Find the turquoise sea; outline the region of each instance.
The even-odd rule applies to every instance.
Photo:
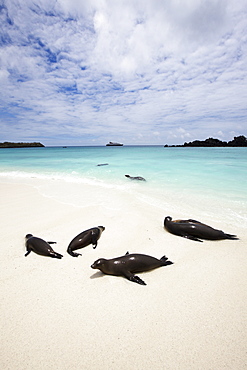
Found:
[[[240,209],[243,217],[247,208],[247,148],[185,148],[181,147],[167,148],[160,146],[133,146],[111,147],[60,147],[0,149],[0,177],[25,178],[62,179],[68,182],[93,184],[108,187],[115,187],[142,194],[148,194],[149,200],[153,197],[160,200],[169,193],[178,194],[181,199],[187,195],[196,199],[203,195],[204,199],[210,201],[214,198],[222,201],[226,199],[235,210]],[[126,178],[125,174],[132,176],[143,176],[147,182],[132,181]]]

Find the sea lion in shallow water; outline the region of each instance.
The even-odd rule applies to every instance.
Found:
[[[129,254],[127,251],[126,255],[119,257],[111,259],[106,259],[102,258],[95,261],[90,267],[94,269],[98,269],[105,274],[108,274],[118,276],[122,276],[133,282],[135,282],[142,285],[146,285],[146,283],[133,273],[139,272],[143,272],[151,270],[159,267],[168,265],[173,264],[165,255],[160,259],[150,256],[142,254]]]
[[[60,259],[64,256],[54,251],[50,244],[54,244],[57,242],[50,242],[52,241],[47,242],[40,238],[36,237],[35,237],[31,234],[27,234],[25,238],[26,238],[26,242],[25,242],[27,253],[26,251],[25,257],[30,254],[31,250],[32,251],[40,255],[47,256]]]
[[[145,178],[141,177],[142,176],[137,176],[133,177],[129,175],[126,175],[124,176],[132,180],[146,181]]]
[[[97,242],[105,228],[106,227],[100,226],[97,227],[94,227],[90,229],[84,231],[75,237],[70,243],[67,249],[67,251],[71,256],[76,257],[77,257],[82,254],[72,252],[78,249],[83,248],[91,244],[93,245],[93,249],[97,247]]]
[[[173,222],[171,216],[167,216],[164,221],[164,226],[167,231],[173,234],[189,239],[196,241],[203,242],[199,239],[213,240],[232,239],[236,240],[238,239],[236,235],[227,234],[220,230],[215,229],[209,226],[198,221],[192,219],[184,220],[174,220]]]

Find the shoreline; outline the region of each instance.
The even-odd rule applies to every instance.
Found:
[[[96,207],[101,206],[108,212],[115,208],[121,212],[121,207],[125,207],[124,203],[131,203],[135,202],[139,207],[148,207],[157,213],[157,222],[163,225],[164,218],[169,215],[174,219],[179,218],[192,218],[197,219],[202,222],[207,223],[216,228],[237,229],[244,233],[247,227],[247,203],[243,193],[234,195],[225,193],[220,194],[216,192],[204,190],[204,192],[187,187],[181,188],[175,188],[169,183],[164,188],[159,188],[159,184],[147,182],[147,183],[130,181],[125,183],[122,181],[117,183],[105,182],[101,179],[63,178],[61,174],[59,177],[42,174],[38,175],[25,173],[17,176],[10,173],[0,177],[0,183],[9,183],[27,185],[38,190],[41,196],[53,199],[62,204],[85,208],[88,203]],[[230,233],[235,233],[232,229]],[[115,199],[115,203],[111,199]]]
[[[199,210],[194,210],[193,217],[230,233],[236,233],[241,240],[195,242],[169,234],[163,228],[163,217],[173,210],[174,218],[180,208],[182,217],[185,205],[181,207],[180,202],[169,204],[170,199],[165,200],[166,208],[143,201],[143,194],[135,196],[130,192],[103,188],[99,191],[90,185],[74,184],[51,180],[0,178],[0,188],[2,196],[2,231],[1,264],[2,276],[1,293],[2,307],[1,324],[3,337],[1,363],[2,369],[99,369],[111,370],[131,368],[144,369],[194,369],[231,368],[244,369],[247,361],[245,347],[247,337],[245,312],[247,300],[246,244],[247,234],[244,221],[235,231],[236,224],[231,230],[230,219],[222,219],[225,211],[221,209],[220,220],[211,220],[215,205],[208,205],[208,214],[202,215]],[[93,262],[100,257],[113,258],[127,253],[144,253],[159,258],[165,255],[175,264],[138,275],[148,284],[144,287],[120,277],[102,275],[89,267]],[[90,245],[80,251],[83,255],[75,259],[66,253],[67,246],[74,236],[86,229],[98,225],[106,226],[95,250]],[[64,256],[62,261],[31,254],[25,258],[24,237],[28,232],[43,239],[57,241],[53,248]],[[191,205],[190,213],[196,205]]]

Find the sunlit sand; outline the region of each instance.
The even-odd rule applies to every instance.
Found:
[[[0,181],[1,200],[1,369],[102,369],[106,370],[125,369],[246,369],[246,352],[247,260],[246,253],[247,237],[245,225],[225,223],[223,219],[213,221],[208,215],[204,217],[195,204],[192,217],[239,236],[240,240],[206,241],[199,243],[171,235],[163,229],[163,221],[168,212],[179,209],[179,204],[171,204],[170,209],[164,209],[141,201],[129,194],[102,187],[98,189],[89,185],[64,183],[60,181],[33,179],[6,179]],[[159,258],[165,255],[175,264],[144,273],[138,274],[148,285],[142,286],[121,277],[105,275],[90,268],[91,264],[100,257],[111,258],[127,253],[144,253]],[[106,228],[94,250],[91,245],[81,250],[82,256],[74,259],[65,251],[72,238],[82,231],[102,224]],[[52,248],[65,256],[60,260],[40,256],[32,252],[25,258],[24,238],[27,233],[57,242]],[[181,207],[181,217],[188,216]],[[212,216],[214,204],[208,206]]]

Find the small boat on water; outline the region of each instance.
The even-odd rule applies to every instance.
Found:
[[[123,144],[115,142],[111,142],[111,141],[107,144],[105,145],[108,146],[123,146]]]

